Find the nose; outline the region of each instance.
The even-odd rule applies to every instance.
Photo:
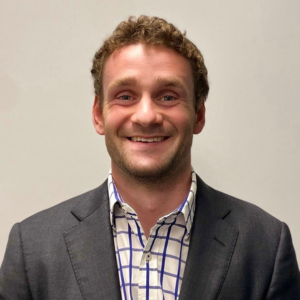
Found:
[[[134,111],[130,120],[134,123],[140,124],[141,126],[146,127],[152,126],[154,124],[158,124],[162,123],[163,119],[158,107],[154,100],[149,96],[145,95],[138,101],[134,108]]]

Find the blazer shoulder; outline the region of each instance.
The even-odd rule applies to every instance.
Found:
[[[29,233],[33,231],[35,232],[39,232],[44,235],[48,230],[52,232],[56,229],[61,231],[66,230],[78,224],[80,217],[77,216],[76,211],[88,213],[91,213],[96,210],[99,206],[103,204],[107,198],[107,185],[106,181],[101,185],[94,189],[72,198],[64,201],[58,204],[47,209],[41,211],[31,216],[20,222],[20,228],[23,234]]]
[[[221,192],[219,192],[215,190],[215,192],[218,192],[221,196],[222,200],[226,206],[227,205],[230,209],[232,213],[232,214],[237,216],[239,220],[247,220],[249,219],[253,221],[272,223],[277,224],[278,224],[280,227],[282,222],[277,218],[272,215],[260,207],[254,204],[249,202]]]
[[[275,233],[276,235],[280,234],[283,222],[256,205],[219,191],[207,185],[199,178],[198,183],[198,187],[200,187],[200,201],[201,203],[201,198],[211,211],[214,211],[216,215],[225,220],[240,231],[251,230],[258,230],[263,233],[264,232],[270,234]]]

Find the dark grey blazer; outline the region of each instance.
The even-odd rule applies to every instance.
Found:
[[[52,300],[56,299],[67,300],[121,300],[113,238],[109,218],[109,209],[107,185],[106,182],[98,188],[35,215],[14,226],[11,232],[5,256],[0,273],[0,299],[11,300]],[[255,206],[217,191],[208,186],[198,177],[198,186],[196,210],[188,257],[179,300],[191,300],[195,299],[208,300],[216,299],[223,300],[256,300],[263,299],[300,300],[300,275],[289,230],[286,225]]]

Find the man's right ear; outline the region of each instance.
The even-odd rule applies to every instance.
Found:
[[[99,97],[95,96],[95,100],[94,101],[92,113],[93,119],[93,124],[97,133],[101,135],[103,135],[105,134],[104,129],[104,124],[102,111],[100,107],[98,98]]]

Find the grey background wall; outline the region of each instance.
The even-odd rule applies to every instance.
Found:
[[[39,211],[97,186],[105,179],[109,168],[109,158],[106,152],[103,138],[95,134],[91,120],[91,109],[93,101],[93,90],[91,77],[89,73],[93,55],[102,42],[118,23],[131,15],[147,14],[161,16],[172,22],[182,30],[187,30],[187,35],[203,52],[209,72],[211,90],[207,103],[207,123],[204,132],[195,137],[193,149],[193,166],[203,179],[213,187],[258,205],[289,225],[299,261],[300,252],[299,215],[300,133],[300,24],[300,4],[299,0],[209,1],[184,1],[154,0],[150,1],[74,0],[55,1],[51,0],[13,0],[1,2],[0,23],[1,46],[0,51],[0,237],[0,262],[2,260],[10,229],[13,224]]]

